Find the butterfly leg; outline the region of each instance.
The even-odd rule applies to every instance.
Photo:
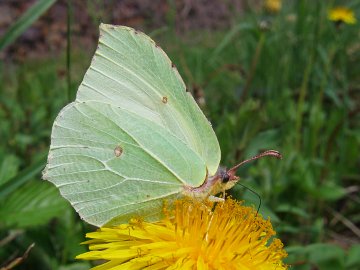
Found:
[[[224,202],[225,199],[223,198],[217,197],[215,196],[211,195],[208,197],[209,201],[214,202]]]

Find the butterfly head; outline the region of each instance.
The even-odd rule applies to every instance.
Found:
[[[282,158],[282,155],[277,151],[273,150],[270,150],[263,152],[249,159],[245,160],[228,170],[224,169],[220,169],[218,173],[220,180],[220,185],[222,190],[227,190],[231,188],[239,181],[240,177],[236,176],[236,172],[239,167],[248,162],[254,160],[261,158],[265,156],[271,156],[280,159]]]
[[[231,188],[239,181],[240,177],[237,176],[229,170],[224,169],[220,169],[219,173],[220,179],[221,190],[227,190]]]
[[[217,172],[214,176],[206,177],[206,179],[202,185],[198,187],[193,188],[193,187],[186,186],[184,190],[184,194],[188,196],[192,196],[200,198],[205,198],[209,196],[216,196],[216,194],[223,193],[227,190],[232,188],[240,179],[240,177],[236,176],[236,172],[239,167],[244,164],[250,161],[266,156],[271,156],[282,159],[282,155],[278,152],[273,150],[269,150],[262,153],[244,161],[240,163],[228,170],[225,168],[220,167]]]

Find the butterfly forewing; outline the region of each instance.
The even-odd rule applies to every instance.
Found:
[[[100,36],[99,45],[89,69],[86,74],[78,92],[77,101],[98,100],[129,110],[164,127],[184,142],[204,159],[210,175],[214,175],[220,163],[220,148],[215,134],[210,124],[190,94],[186,92],[185,85],[176,68],[160,47],[148,36],[131,28],[120,26],[114,26],[102,24],[100,28]]]

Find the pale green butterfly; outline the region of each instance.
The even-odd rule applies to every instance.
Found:
[[[191,196],[202,200],[232,187],[239,179],[234,173],[243,162],[229,170],[219,170],[220,154],[219,143],[211,125],[197,105],[191,94],[186,91],[185,85],[176,68],[164,52],[150,37],[129,27],[101,24],[99,44],[91,63],[78,90],[76,100],[61,110],[53,125],[48,161],[43,177],[56,185],[64,197],[71,203],[82,219],[95,226],[113,225],[129,221],[133,217],[140,216],[149,221],[159,220],[162,215],[164,201],[170,201],[183,196]],[[266,155],[280,157],[278,152],[271,150],[254,157],[250,160]]]

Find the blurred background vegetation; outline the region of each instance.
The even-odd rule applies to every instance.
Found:
[[[360,269],[360,156],[360,33],[358,23],[331,21],[328,16],[329,10],[337,6],[346,6],[358,17],[360,13],[360,1],[314,1],[306,0],[270,1],[225,0],[221,1],[161,0],[82,1],[48,0],[29,1],[5,0],[0,3],[0,269],[87,269],[91,266],[86,262],[77,262],[73,258],[86,249],[78,244],[83,241],[85,233],[94,229],[81,221],[75,212],[52,185],[41,180],[41,172],[45,165],[52,123],[60,109],[75,97],[76,90],[89,64],[97,42],[98,24],[102,22],[127,25],[142,30],[158,42],[177,66],[187,85],[212,123],[220,142],[222,153],[222,164],[230,166],[265,149],[275,149],[283,152],[284,160],[262,159],[239,170],[243,184],[257,191],[264,201],[260,212],[271,220],[289,255],[286,261],[294,269]],[[231,192],[234,197],[246,200],[248,204],[258,205],[257,196],[237,185]]]

